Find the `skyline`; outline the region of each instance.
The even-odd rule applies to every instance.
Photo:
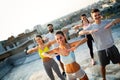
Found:
[[[0,3],[0,11],[1,9],[0,22],[1,22],[0,25],[1,26],[0,33],[0,41],[5,40],[12,35],[15,36],[23,32],[25,32],[26,29],[32,30],[34,26],[40,24],[42,25],[48,22],[52,21],[61,17],[69,14],[73,12],[81,9],[88,6],[89,5],[95,2],[100,1],[98,0],[69,0],[58,0],[60,1],[54,0],[18,0],[1,0]]]

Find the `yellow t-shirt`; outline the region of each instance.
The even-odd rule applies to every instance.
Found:
[[[43,49],[38,49],[39,56],[42,58],[46,57],[44,56],[43,53],[49,51],[49,48],[47,46],[42,50]]]

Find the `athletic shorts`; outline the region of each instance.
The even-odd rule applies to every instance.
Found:
[[[57,55],[56,58],[59,62],[60,60],[60,55]]]
[[[118,50],[114,44],[113,46],[104,50],[98,51],[98,55],[101,67],[102,66],[106,66],[108,63],[109,65],[111,60],[113,64],[120,63],[120,54]]]
[[[76,72],[74,73],[67,73],[67,80],[76,80],[78,77],[80,79],[84,77],[85,76],[85,72],[81,69]]]

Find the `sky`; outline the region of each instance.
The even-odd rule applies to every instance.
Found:
[[[40,24],[42,25],[53,20],[61,17],[73,12],[81,9],[82,8],[86,7],[86,6],[98,1],[100,0],[0,0],[0,31],[0,41],[8,39],[11,35],[16,36],[21,33],[25,32],[26,29],[32,30],[34,26]]]

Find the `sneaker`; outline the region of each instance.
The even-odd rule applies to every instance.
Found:
[[[66,77],[66,73],[64,72],[62,72],[62,74],[65,78]]]

